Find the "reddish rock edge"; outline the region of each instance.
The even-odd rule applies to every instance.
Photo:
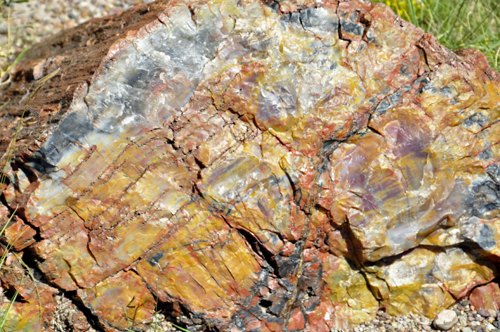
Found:
[[[43,93],[36,94],[29,104],[41,117],[28,111],[24,116],[26,124],[19,133],[12,155],[20,157],[28,155],[43,143],[47,137],[58,125],[72,103],[75,90],[85,82],[90,82],[108,54],[111,47],[130,33],[136,31],[155,20],[164,8],[166,1],[158,1],[147,5],[138,5],[117,15],[108,16],[92,19],[74,28],[61,32],[39,44],[33,45],[13,72],[13,82],[2,91],[0,98],[2,105],[8,101],[7,106],[0,110],[1,125],[0,130],[0,162],[3,167],[7,157],[6,153],[25,108],[27,98],[34,88],[36,81],[60,68],[60,72],[43,86]]]

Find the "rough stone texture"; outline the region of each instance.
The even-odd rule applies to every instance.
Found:
[[[31,286],[12,282],[22,274],[1,276],[3,288],[21,288],[25,301],[13,306],[23,317],[13,315],[9,324],[20,326],[31,319],[48,331],[58,291],[67,294],[96,330],[146,329],[157,308],[174,317],[183,315],[183,325],[225,331],[323,331],[371,320],[381,308],[391,315],[416,313],[431,317],[497,276],[500,250],[499,75],[488,66],[483,55],[471,49],[452,53],[427,34],[398,18],[387,6],[364,1],[284,2],[216,1],[162,2],[135,8],[121,16],[95,20],[45,42],[18,67],[14,83],[2,94],[12,105],[2,110],[3,152],[10,145],[23,108],[23,97],[34,80],[61,66],[61,71],[31,103],[41,115],[24,126],[15,147],[15,160],[6,166],[1,213],[4,223],[14,210],[16,214],[3,239],[26,257],[29,266],[41,276],[34,283],[46,294],[37,298],[46,310],[39,320]]]
[[[471,303],[475,308],[480,309],[492,310],[496,311],[500,310],[500,289],[499,285],[495,282],[488,283],[489,284],[475,288],[470,295],[470,299]]]

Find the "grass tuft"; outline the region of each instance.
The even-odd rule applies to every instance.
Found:
[[[500,0],[379,0],[378,2],[382,2],[390,6],[400,17],[434,35],[441,44],[453,50],[472,48],[480,50],[487,58],[489,62],[496,70],[500,70]]]

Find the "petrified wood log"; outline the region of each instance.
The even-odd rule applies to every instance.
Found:
[[[89,328],[86,319],[98,330],[146,329],[156,309],[182,316],[184,325],[223,331],[324,331],[369,320],[381,309],[392,315],[418,313],[431,317],[470,293],[475,286],[489,283],[499,273],[495,264],[500,260],[499,74],[491,69],[482,54],[471,49],[453,53],[437,43],[434,37],[400,19],[384,4],[361,1],[289,1],[275,2],[218,0],[162,2],[135,8],[119,16],[94,20],[36,46],[18,67],[12,84],[3,93],[3,100],[11,103],[1,111],[4,164],[18,121],[26,121],[13,148],[15,158],[6,165],[1,211],[4,225],[11,213],[16,212],[2,240],[13,245],[9,263],[22,265],[21,255],[35,276],[22,278],[27,269],[5,270],[1,276],[3,289],[20,291],[20,300],[14,303],[9,324],[20,327],[36,320],[34,330],[48,330],[56,306],[54,295],[63,292],[82,312],[73,318],[80,331]],[[33,82],[59,67],[61,72],[29,104],[40,116],[32,115],[29,122],[20,118]],[[45,309],[38,320],[40,302]]]

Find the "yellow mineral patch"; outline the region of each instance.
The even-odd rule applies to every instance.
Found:
[[[87,306],[100,315],[107,317],[109,321],[113,321],[113,327],[117,329],[138,328],[144,328],[144,323],[150,322],[156,305],[155,300],[140,277],[135,273],[131,271],[127,272],[121,272],[97,284],[93,287],[86,290],[79,290],[79,295]]]

